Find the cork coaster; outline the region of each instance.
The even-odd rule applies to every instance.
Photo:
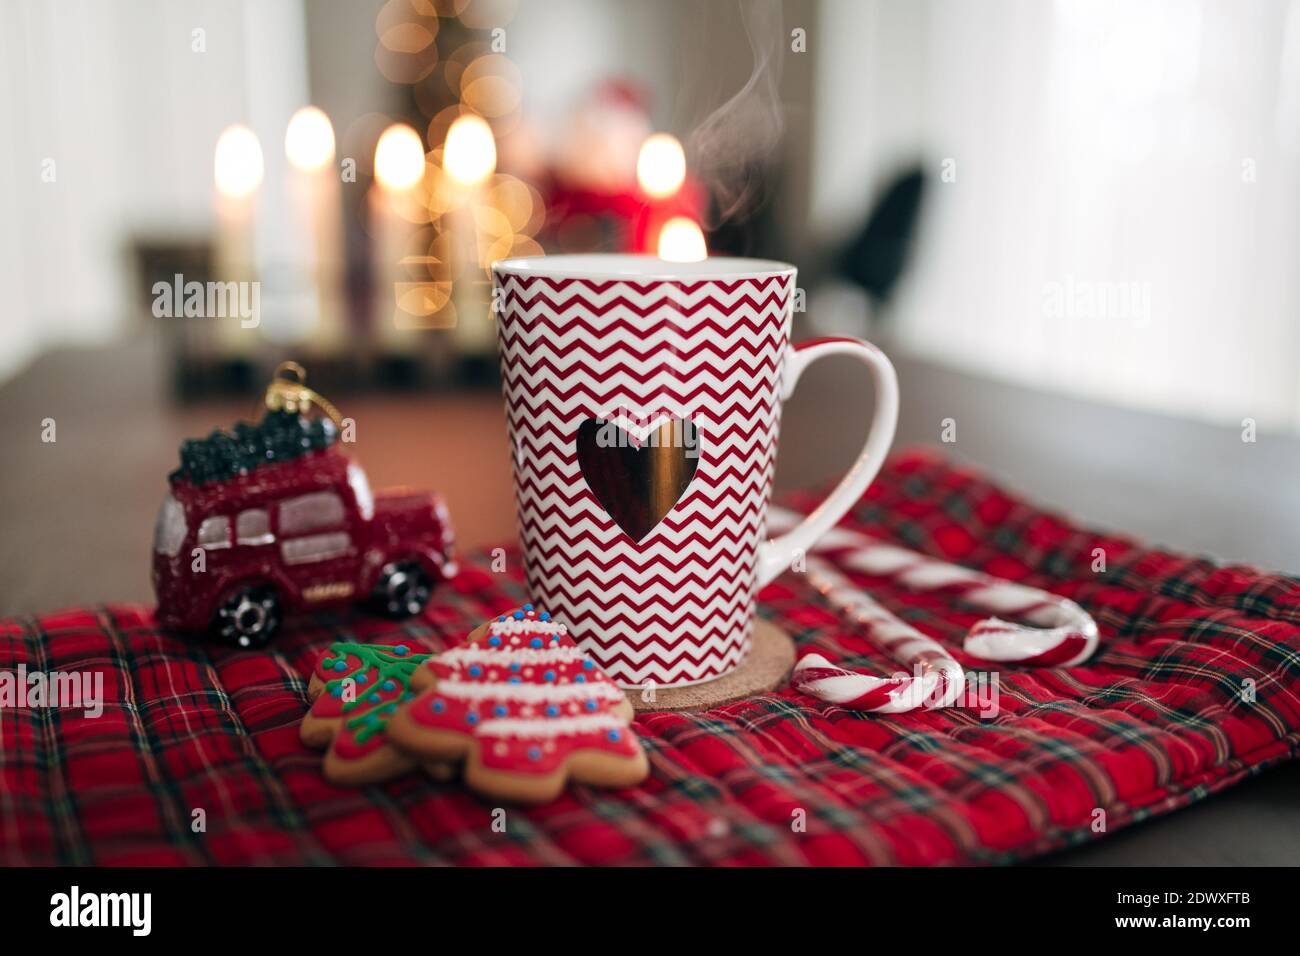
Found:
[[[702,711],[773,690],[783,683],[792,669],[795,659],[795,647],[789,635],[775,625],[762,619],[756,619],[752,644],[749,652],[737,668],[720,678],[693,686],[678,688],[656,688],[653,701],[642,700],[642,689],[626,690],[628,699],[636,712],[670,711],[689,712]]]

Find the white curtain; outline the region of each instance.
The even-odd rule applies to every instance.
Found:
[[[931,185],[915,267],[894,314],[905,347],[938,360],[1017,381],[1103,400],[1238,425],[1250,417],[1266,430],[1300,427],[1300,1],[1088,0],[900,3],[826,0],[822,33],[839,36],[819,70],[818,124],[824,179],[843,191],[850,171],[877,183],[902,156],[923,156]],[[845,115],[853,96],[846,87],[859,87],[860,116]],[[843,230],[846,212],[823,217],[829,230]],[[835,198],[823,190],[820,207],[829,211]],[[856,29],[856,44],[841,30],[847,21]]]

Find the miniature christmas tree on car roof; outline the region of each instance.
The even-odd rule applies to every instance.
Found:
[[[291,460],[309,452],[327,449],[337,440],[338,430],[329,418],[310,418],[294,413],[268,410],[260,422],[254,423],[243,421],[236,423],[231,431],[215,430],[206,438],[185,440],[180,448],[180,466],[168,476],[171,481],[186,480],[194,484],[202,484],[247,474],[259,466]]]
[[[328,448],[338,439],[339,412],[327,399],[305,386],[306,371],[295,362],[285,362],[278,367],[266,395],[266,412],[259,423],[239,422],[228,432],[217,428],[206,438],[185,440],[180,447],[180,467],[169,475],[170,481],[185,480],[197,485],[247,474],[260,465],[289,461],[308,453]],[[328,417],[309,417],[311,406],[321,407]]]

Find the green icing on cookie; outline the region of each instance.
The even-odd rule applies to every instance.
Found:
[[[363,744],[386,728],[388,720],[402,701],[411,698],[410,682],[417,669],[432,654],[413,651],[406,645],[383,645],[339,642],[332,645],[321,661],[321,669],[338,674],[326,682],[324,693],[342,697],[347,693],[348,681],[353,681],[354,697],[343,702],[344,727],[353,732],[358,743]],[[350,671],[346,669],[348,656],[360,659],[361,665]]]

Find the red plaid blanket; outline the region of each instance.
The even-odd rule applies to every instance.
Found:
[[[1007,670],[999,675],[999,713],[986,719],[970,708],[867,717],[785,691],[695,715],[653,714],[637,720],[653,769],[645,786],[621,793],[575,788],[549,807],[508,810],[503,832],[490,807],[458,786],[413,776],[370,790],[335,789],[320,774],[320,758],[297,739],[309,669],[331,640],[400,641],[437,650],[523,598],[517,559],[502,576],[473,561],[421,621],[399,625],[358,615],[293,623],[268,654],[217,650],[158,632],[147,609],[116,606],[0,621],[0,670],[103,671],[105,707],[99,719],[52,708],[0,709],[0,861],[6,864],[623,863],[807,864],[1007,862],[1095,838],[1101,811],[1108,832],[1191,803],[1296,753],[1300,724],[1300,581],[1241,567],[1224,567],[1087,531],[1011,497],[981,477],[920,452],[896,457],[845,524],[906,546],[1066,595],[1095,614],[1104,642],[1092,662],[1069,670]],[[895,667],[792,573],[761,593],[760,613],[841,665],[887,674]],[[955,649],[979,613],[934,593],[920,595],[852,575],[901,616]]]

